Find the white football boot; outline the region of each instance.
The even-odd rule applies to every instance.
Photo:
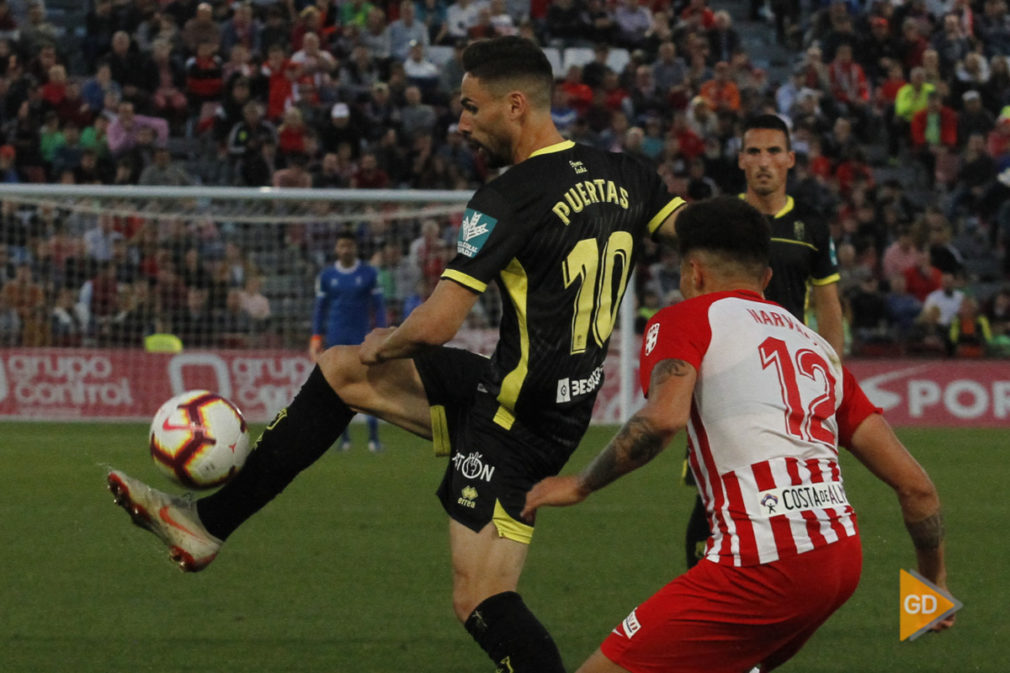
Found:
[[[208,532],[200,521],[195,502],[185,498],[175,497],[155,489],[119,471],[111,471],[107,477],[108,488],[114,496],[115,503],[129,514],[134,524],[153,533],[169,548],[169,556],[184,572],[196,572],[202,570],[214,560],[223,542]]]

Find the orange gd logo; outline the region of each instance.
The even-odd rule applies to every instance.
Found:
[[[899,570],[900,593],[899,628],[901,641],[914,640],[928,631],[934,625],[963,607],[963,603],[939,588],[914,571]]]

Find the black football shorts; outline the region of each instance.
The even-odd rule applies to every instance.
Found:
[[[437,494],[445,510],[452,519],[475,531],[481,531],[489,522],[494,522],[500,536],[529,544],[534,526],[520,517],[528,490],[538,481],[559,471],[567,458],[568,452],[515,423],[509,431],[493,422],[498,401],[479,386],[481,378],[487,374],[490,362],[487,358],[461,349],[442,347],[427,351],[413,359],[423,383],[431,409],[432,430],[436,453],[449,456],[449,462]]]

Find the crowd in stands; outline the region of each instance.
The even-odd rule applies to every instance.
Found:
[[[1006,0],[752,1],[742,9],[747,31],[767,34],[791,60],[780,76],[754,60],[729,11],[702,0],[431,0],[380,2],[361,0],[89,0],[82,28],[53,21],[41,0],[0,0],[0,182],[122,185],[214,185],[374,189],[471,189],[493,177],[457,129],[462,49],[469,40],[505,34],[525,35],[543,45],[556,59],[557,83],[552,113],[559,130],[575,141],[636,155],[655,166],[673,191],[694,200],[744,189],[737,162],[740,123],[749,113],[774,112],[788,121],[797,158],[788,193],[816,208],[831,225],[841,271],[840,287],[854,354],[1010,354],[1010,19]],[[286,231],[264,245],[296,256],[291,269],[257,262],[251,239],[199,219],[69,215],[60,209],[4,202],[0,218],[0,345],[138,344],[149,332],[174,332],[189,346],[305,344],[307,326],[271,316],[273,276],[287,271],[311,298],[311,277],[330,257],[335,230],[314,237]],[[427,295],[453,248],[458,216],[397,223],[396,227],[357,226],[361,250],[381,271],[394,323]],[[678,298],[676,253],[654,247],[643,261],[636,296],[643,317]],[[497,314],[492,294],[474,324],[493,323]]]

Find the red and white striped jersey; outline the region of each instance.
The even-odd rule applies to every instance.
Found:
[[[698,372],[688,429],[690,464],[706,508],[712,534],[705,553],[708,560],[739,566],[762,564],[803,553],[857,534],[856,517],[846,497],[838,462],[838,448],[868,415],[878,411],[866,398],[852,376],[844,370],[830,344],[797,320],[786,309],[751,292],[739,290],[704,295],[661,310],[648,323],[643,341],[640,372],[642,386],[647,395],[653,367],[662,360],[673,358],[689,362]]]

